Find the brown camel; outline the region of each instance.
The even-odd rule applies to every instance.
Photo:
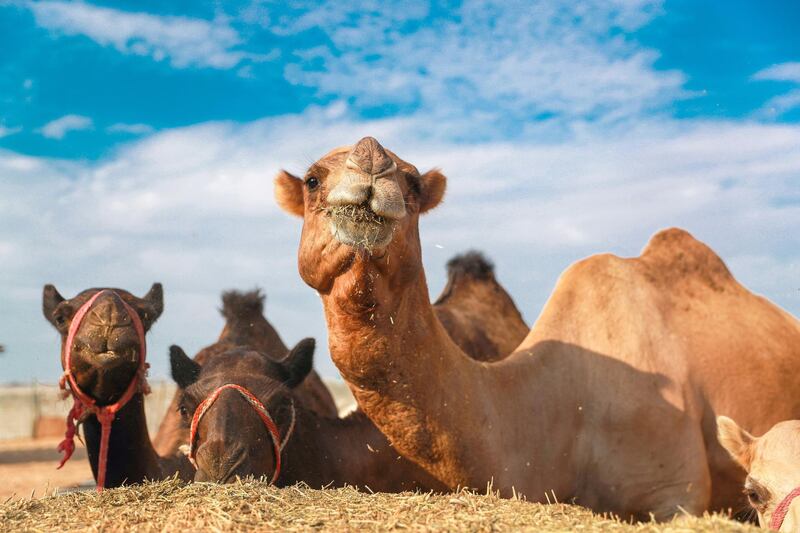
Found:
[[[351,485],[376,491],[391,492],[422,489],[443,491],[445,487],[423,469],[393,451],[385,437],[363,413],[355,412],[344,418],[326,417],[304,406],[295,389],[312,369],[314,339],[304,339],[283,360],[277,361],[247,347],[214,354],[201,365],[191,359],[177,346],[172,347],[170,353],[173,377],[183,392],[179,407],[188,428],[199,405],[219,387],[229,384],[241,386],[256,396],[266,409],[277,427],[276,442],[285,442],[283,449],[276,452],[270,445],[270,435],[262,420],[250,404],[237,391],[225,390],[199,420],[195,444],[196,481],[230,482],[238,476],[275,477],[274,481],[279,487],[302,482],[314,487]],[[276,453],[280,458],[280,466],[276,473]]]
[[[163,311],[163,289],[157,282],[144,297],[139,298],[122,289],[87,289],[71,299],[64,299],[53,285],[45,285],[43,292],[43,314],[59,332],[62,340],[61,352],[62,368],[70,372],[81,391],[99,406],[107,406],[119,402],[139,370],[141,354],[139,336],[125,303],[137,314],[146,333]],[[120,485],[165,478],[178,473],[182,479],[190,480],[193,473],[190,463],[183,457],[160,457],[151,444],[146,423],[143,392],[137,391],[114,416],[109,439],[104,487],[116,487]],[[101,425],[95,414],[86,414],[82,422],[88,458],[97,481],[101,441]],[[72,342],[70,368],[66,368],[65,357],[68,333],[75,314],[101,290],[78,327]]]
[[[735,421],[725,416],[720,416],[717,420],[719,441],[747,474],[744,484],[744,493],[753,510],[757,513],[760,525],[765,528],[794,533],[800,530],[800,480],[800,420],[790,420],[777,423],[760,437],[756,437],[737,425]]]
[[[471,358],[481,361],[495,361],[506,357],[522,342],[529,330],[511,297],[496,279],[493,264],[479,252],[471,251],[453,258],[447,264],[448,279],[444,289],[433,305],[437,317],[456,344]]]
[[[219,337],[215,343],[200,350],[194,358],[201,365],[216,354],[225,352],[236,347],[250,347],[277,360],[285,356],[289,351],[273,327],[264,316],[264,295],[258,290],[245,293],[230,291],[223,293],[221,312],[226,322]],[[177,453],[180,446],[188,441],[188,434],[178,411],[180,391],[176,391],[170,406],[161,423],[153,444],[159,454],[168,455]],[[308,376],[295,390],[298,401],[308,408],[321,415],[335,417],[337,412],[333,398],[317,373],[312,369]]]
[[[715,412],[729,413],[757,430],[783,419],[800,417],[800,396],[779,393],[800,386],[800,325],[794,317],[738,285],[718,256],[684,231],[674,229],[656,233],[640,257],[625,259],[604,253],[579,262],[564,272],[532,330],[513,354],[497,363],[471,361],[448,336],[429,303],[418,229],[419,215],[435,207],[443,197],[446,179],[437,169],[423,174],[369,137],[351,147],[336,148],[311,166],[302,180],[283,171],[276,179],[276,199],[286,211],[304,216],[298,264],[301,277],[321,295],[328,325],[330,353],[361,407],[400,452],[428,470],[448,486],[484,487],[490,480],[506,496],[515,491],[540,502],[548,495],[626,517],[666,519],[682,509],[692,514],[741,505],[741,472],[716,439]]]

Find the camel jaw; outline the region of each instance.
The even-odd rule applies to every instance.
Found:
[[[396,224],[394,219],[378,215],[367,206],[361,205],[330,206],[325,209],[326,216],[328,217],[330,230],[333,237],[342,244],[371,251],[375,249],[385,248],[391,242]]]

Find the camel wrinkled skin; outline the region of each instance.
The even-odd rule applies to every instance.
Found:
[[[575,263],[563,273],[534,326],[512,355],[491,364],[470,360],[448,336],[429,301],[418,228],[419,216],[435,207],[443,198],[446,180],[438,170],[422,173],[369,137],[352,146],[336,148],[312,165],[301,180],[283,171],[276,179],[276,200],[285,210],[304,217],[297,264],[302,279],[320,294],[327,319],[330,354],[363,409],[400,452],[428,470],[448,486],[485,487],[489,481],[506,496],[521,492],[530,500],[545,501],[544,495],[637,519],[668,519],[682,510],[693,514],[742,506],[742,472],[716,439],[716,413],[729,414],[754,431],[764,431],[776,421],[800,417],[800,396],[779,393],[800,387],[800,325],[796,318],[738,284],[717,254],[683,230],[671,229],[655,234],[639,257],[625,259],[603,253]],[[332,218],[326,197],[347,179],[362,186],[378,178],[362,166],[347,163],[353,157],[362,158],[381,159],[384,151],[397,165],[392,174],[379,176],[396,182],[406,208],[403,217],[382,214],[390,239],[364,248],[337,239],[336,226],[349,222]],[[375,208],[370,200],[352,208],[358,212]],[[391,202],[378,194],[379,210]],[[349,232],[360,227],[351,220]]]
[[[721,415],[718,419],[718,435],[720,442],[747,474],[744,484],[744,492],[757,515],[762,528],[768,528],[776,508],[792,491],[800,486],[800,420],[790,420],[777,423],[760,437],[756,437],[737,425],[735,421]],[[800,498],[795,498],[791,503],[779,531],[789,533],[800,531]]]

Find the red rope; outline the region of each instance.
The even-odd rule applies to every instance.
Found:
[[[64,361],[65,371],[60,381],[60,388],[65,391],[68,383],[73,399],[73,405],[67,416],[65,437],[56,450],[65,453],[58,467],[60,469],[72,455],[75,449],[74,440],[77,429],[76,421],[79,424],[88,413],[94,414],[101,425],[101,436],[96,485],[97,490],[101,492],[105,485],[108,450],[111,427],[117,412],[129,402],[136,392],[149,392],[145,377],[148,366],[146,362],[146,345],[144,329],[141,320],[135,310],[118,295],[136,330],[140,344],[139,368],[121,398],[113,404],[105,406],[97,406],[95,400],[80,389],[71,371],[71,363],[72,347],[78,330],[83,319],[101,294],[114,291],[106,289],[97,293],[78,309],[70,325],[64,349]]]
[[[272,440],[275,459],[275,469],[271,481],[274,485],[280,474],[281,466],[281,453],[294,429],[295,421],[295,412],[294,407],[292,403],[292,421],[284,439],[281,442],[279,430],[277,426],[262,402],[246,388],[239,385],[229,383],[221,386],[216,389],[197,406],[192,418],[190,432],[189,451],[188,456],[191,463],[197,468],[195,457],[196,453],[197,429],[202,418],[225,389],[233,389],[243,396],[248,403],[252,406],[266,427]]]
[[[779,531],[788,512],[790,506],[793,500],[800,495],[800,487],[797,487],[788,494],[780,503],[776,508],[770,520],[769,526],[771,530]]]

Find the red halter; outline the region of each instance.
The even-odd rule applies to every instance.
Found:
[[[265,425],[272,440],[275,460],[275,469],[271,481],[274,485],[280,474],[281,466],[281,453],[292,433],[295,425],[295,413],[294,404],[291,405],[292,419],[289,427],[283,440],[280,439],[280,434],[277,426],[264,405],[246,388],[236,384],[228,383],[217,388],[205,399],[199,404],[195,411],[191,422],[189,448],[188,457],[191,463],[197,468],[195,457],[196,451],[197,430],[201,419],[224,390],[231,389],[236,391],[243,396],[248,403],[252,406]]]
[[[69,328],[65,346],[64,362],[65,370],[59,383],[62,390],[66,390],[67,382],[73,398],[73,405],[67,416],[65,438],[59,445],[57,450],[65,453],[58,467],[60,469],[72,455],[75,447],[76,421],[81,421],[87,413],[93,413],[101,424],[101,436],[96,485],[97,492],[103,490],[105,483],[109,439],[112,424],[116,414],[123,406],[127,404],[136,392],[149,393],[145,377],[148,366],[146,362],[146,345],[144,329],[141,320],[135,310],[120,297],[121,301],[133,324],[139,338],[140,346],[139,368],[121,398],[113,404],[104,406],[97,406],[95,400],[80,389],[71,371],[72,346],[77,332],[84,317],[101,294],[114,291],[107,289],[98,292],[79,308],[74,316]]]
[[[780,503],[776,508],[770,520],[769,528],[776,531],[779,531],[787,514],[792,501],[800,495],[800,487],[797,487],[788,494]]]

